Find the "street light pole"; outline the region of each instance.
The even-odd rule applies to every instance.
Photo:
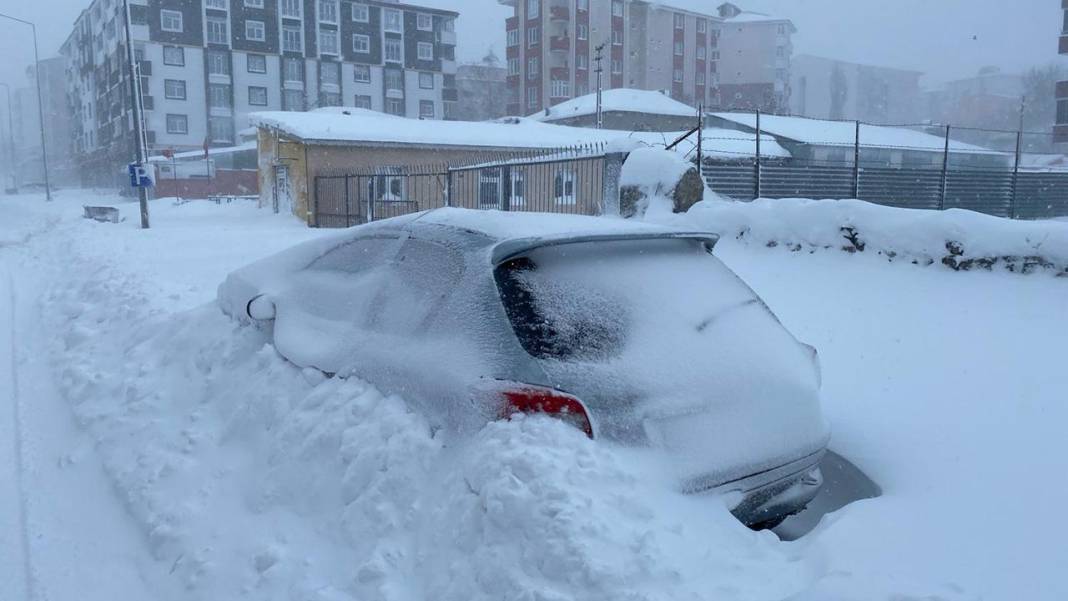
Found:
[[[595,111],[596,121],[596,128],[600,130],[603,126],[602,99],[602,74],[603,70],[602,65],[602,53],[606,43],[602,43],[595,48],[596,53],[595,60],[597,66],[595,70],[596,74],[596,107]]]
[[[142,97],[140,85],[140,70],[135,61],[134,44],[130,29],[130,12],[127,0],[123,0],[124,20],[124,27],[130,80],[131,104],[134,132],[136,143],[136,149],[137,165],[146,167],[147,159],[147,153],[146,142],[143,131],[143,124]],[[142,230],[150,227],[147,197],[147,189],[140,185],[137,187],[139,198],[140,219]]]
[[[12,187],[16,188],[16,172],[15,165],[16,155],[14,142],[13,125],[13,109],[11,99],[10,86],[6,83],[0,82],[0,86],[5,88],[7,100],[8,124],[8,128],[9,166]]]
[[[43,103],[41,91],[41,83],[40,64],[36,31],[36,27],[34,23],[8,15],[0,13],[0,16],[30,26],[32,31],[34,46],[34,63],[40,126],[40,134],[45,185],[46,195],[46,200],[51,201],[52,199],[44,129],[45,125],[43,110]]]

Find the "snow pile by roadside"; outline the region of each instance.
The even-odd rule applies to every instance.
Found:
[[[656,221],[697,226],[718,233],[725,239],[734,239],[742,244],[784,248],[796,253],[830,249],[876,254],[892,261],[904,261],[922,265],[941,263],[956,270],[1001,268],[1024,273],[1042,269],[1068,274],[1068,224],[1054,221],[1015,221],[957,209],[942,211],[894,208],[853,200],[759,199],[751,202],[707,201],[695,205],[685,216],[656,216]]]

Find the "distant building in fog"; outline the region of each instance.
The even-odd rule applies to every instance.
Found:
[[[997,67],[983,67],[976,76],[951,81],[925,94],[925,117],[932,122],[950,124],[954,126],[1003,130],[1014,130],[1018,128],[1021,98],[1023,94],[1023,79],[1022,75],[1002,73]]]
[[[789,62],[792,51],[791,35],[797,31],[789,20],[746,11],[731,3],[721,4],[715,14],[707,14],[643,0],[497,0],[515,10],[506,21],[508,82],[509,93],[507,111],[511,114],[532,114],[597,90],[596,47],[603,45],[602,89],[626,88],[667,91],[671,98],[692,106],[785,111],[789,94]]]
[[[1055,91],[1056,107],[1056,124],[1054,128],[1054,143],[1068,143],[1068,81],[1062,81],[1057,83]],[[1062,0],[1062,6],[1064,10],[1064,18],[1058,48],[1059,54],[1063,55],[1068,54],[1068,4]]]
[[[469,121],[479,121],[505,117],[508,91],[506,71],[495,54],[491,52],[481,62],[461,65],[457,68],[456,81],[458,100],[449,119]]]
[[[809,55],[797,55],[791,62],[791,81],[790,112],[812,118],[858,120],[873,123],[911,123],[919,119],[921,114],[920,72],[879,66],[860,64]]]
[[[38,106],[36,79],[38,71],[32,65],[25,70],[27,87],[11,89],[12,135],[15,155],[14,160],[18,184],[40,184],[44,182],[41,152],[40,109],[44,112],[45,140],[50,171],[50,179],[53,186],[73,183],[70,109],[67,104],[64,60],[60,56],[39,61],[39,69],[41,77],[41,107]]]

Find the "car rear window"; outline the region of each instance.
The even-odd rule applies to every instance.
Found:
[[[539,248],[501,263],[494,271],[502,302],[517,338],[528,354],[540,359],[599,362],[616,358],[630,345],[641,345],[643,339],[682,332],[701,334],[720,312],[760,302],[752,292],[697,240],[661,239],[656,240],[589,242]]]

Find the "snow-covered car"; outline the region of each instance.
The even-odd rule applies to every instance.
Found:
[[[652,449],[667,456],[681,488],[690,493],[729,493],[735,515],[751,527],[769,527],[803,508],[823,484],[818,464],[830,435],[819,405],[820,374],[816,350],[795,340],[753,291],[712,254],[717,236],[618,219],[539,214],[440,209],[349,228],[298,246],[233,272],[219,288],[219,302],[230,316],[265,328],[279,353],[298,366],[331,374],[360,376],[389,393],[401,394],[446,432],[462,433],[519,413],[551,413],[597,440]]]

